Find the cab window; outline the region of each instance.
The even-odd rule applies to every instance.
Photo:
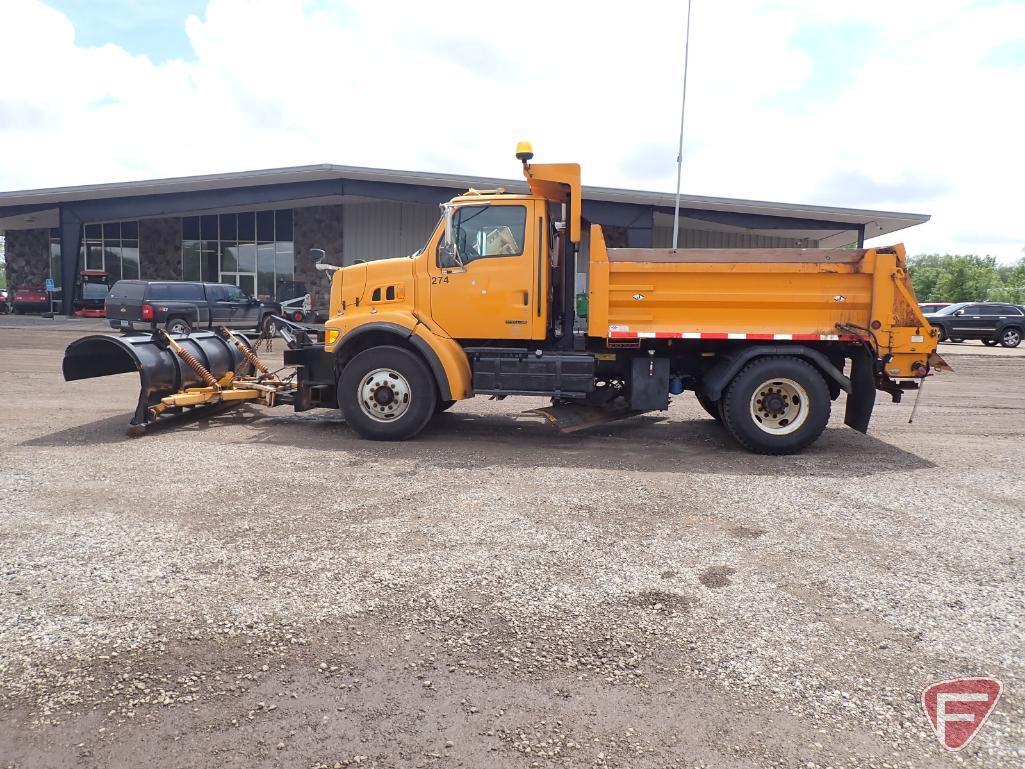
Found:
[[[467,205],[459,208],[454,214],[453,229],[460,258],[464,265],[479,259],[521,255],[524,251],[526,206],[481,206]],[[443,240],[439,245],[437,260],[439,267],[456,267],[454,260],[444,255]]]

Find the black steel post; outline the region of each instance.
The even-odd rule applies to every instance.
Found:
[[[59,210],[59,227],[61,250],[61,264],[62,314],[72,317],[73,313],[73,303],[83,231],[83,222],[77,213],[65,206],[61,206]]]

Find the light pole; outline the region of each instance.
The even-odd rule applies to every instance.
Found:
[[[686,98],[689,55],[689,43],[692,0],[688,0],[687,7],[687,16],[685,38],[685,52],[684,61],[680,127],[677,162],[677,169],[676,190],[674,210],[672,248],[676,251],[678,244],[680,196],[682,171],[682,155]]]

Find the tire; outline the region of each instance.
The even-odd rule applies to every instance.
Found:
[[[260,333],[262,337],[270,338],[274,336],[276,327],[271,315],[265,315],[260,324]]]
[[[192,330],[191,324],[186,319],[177,317],[167,319],[165,326],[165,330],[170,334],[189,335]]]
[[[722,417],[720,411],[720,401],[710,399],[701,392],[695,391],[695,395],[700,405],[712,418],[718,422],[722,422]]]
[[[1022,329],[1015,327],[1006,327],[1000,334],[1000,344],[1006,348],[1015,348],[1022,342],[1023,334]]]
[[[992,347],[997,345],[1000,341],[996,339],[981,339],[982,343],[986,346]]]
[[[960,343],[964,342],[964,338],[953,338],[953,337],[948,340],[952,343]]]
[[[780,455],[797,453],[815,441],[823,432],[828,422],[831,406],[829,390],[820,372],[804,359],[788,356],[768,356],[755,359],[740,370],[728,386],[722,398],[723,421],[735,439],[745,448],[754,453]],[[778,406],[780,411],[770,410]]]
[[[348,423],[361,437],[371,440],[393,441],[409,439],[419,433],[435,413],[438,399],[436,385],[430,370],[419,356],[403,348],[392,346],[381,346],[362,351],[347,363],[338,379],[337,388],[338,405]]]
[[[297,310],[292,313],[291,317],[294,322],[298,323],[305,322],[306,318],[304,312],[300,310]]]
[[[453,406],[456,402],[455,400],[442,400],[438,399],[435,409],[435,413],[439,414],[447,410]]]
[[[944,326],[939,325],[935,326],[937,333],[937,342],[946,342],[948,339]]]

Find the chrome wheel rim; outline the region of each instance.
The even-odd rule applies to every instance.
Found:
[[[1004,344],[1010,346],[1020,343],[1021,339],[1019,332],[1015,330],[1009,330],[1004,333],[1003,340]]]
[[[175,334],[183,335],[188,333],[188,327],[184,324],[180,322],[173,322],[170,327],[170,333]]]
[[[776,378],[764,382],[755,389],[751,397],[749,406],[752,420],[762,431],[775,436],[787,435],[799,429],[807,420],[810,408],[810,402],[806,389],[796,381],[788,378]]]
[[[366,416],[378,422],[391,422],[400,418],[408,411],[411,400],[411,389],[407,380],[398,372],[385,368],[380,368],[370,372],[360,381],[358,397],[361,409]]]

